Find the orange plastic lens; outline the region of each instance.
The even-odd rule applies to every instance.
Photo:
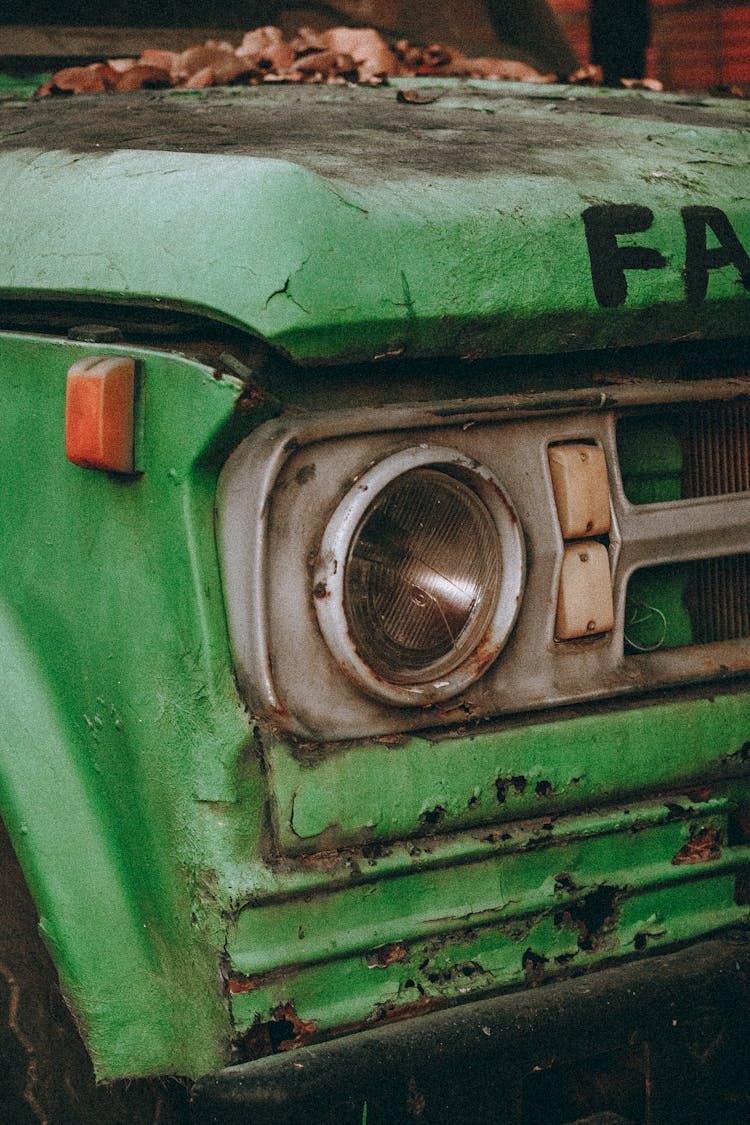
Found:
[[[135,360],[122,356],[92,357],[80,361],[71,366],[67,376],[65,429],[67,458],[75,464],[87,468],[131,474],[134,470],[133,430],[134,426]]]

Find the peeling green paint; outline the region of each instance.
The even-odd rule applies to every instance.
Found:
[[[130,480],[78,468],[64,460],[65,371],[79,357],[113,349],[8,336],[1,339],[3,433],[2,562],[6,576],[1,611],[3,700],[0,716],[0,786],[2,809],[40,909],[43,930],[73,1003],[84,1014],[90,1047],[102,1075],[128,1073],[199,1073],[222,1061],[229,1025],[216,980],[215,925],[200,906],[209,846],[192,811],[194,798],[235,800],[234,761],[249,732],[231,677],[212,534],[214,478],[217,470],[200,456],[232,421],[239,385],[217,381],[210,370],[180,359],[139,350],[143,382],[143,476]]]
[[[685,940],[745,919],[748,908],[734,903],[734,873],[748,858],[748,848],[723,848],[722,858],[693,866],[675,866],[672,859],[697,825],[714,824],[727,835],[726,814],[696,807],[682,820],[671,820],[663,806],[664,823],[629,833],[618,832],[567,841],[565,848],[544,847],[530,852],[523,848],[472,864],[414,873],[396,881],[375,879],[321,898],[304,897],[243,911],[230,946],[233,964],[249,983],[231,996],[235,1025],[240,1031],[272,1017],[273,1011],[293,998],[299,1019],[314,1022],[320,1034],[337,1026],[385,1020],[403,1004],[440,1004],[491,989],[520,987],[609,959]],[[399,949],[378,959],[369,943],[397,942]],[[347,918],[346,930],[330,925],[330,916]],[[430,917],[437,905],[453,914],[438,918]],[[555,863],[567,865],[555,876]],[[271,934],[275,943],[269,959]]]
[[[593,708],[585,715],[499,726],[490,731],[444,739],[410,738],[398,747],[367,743],[311,757],[308,766],[304,753],[293,755],[283,743],[271,742],[267,749],[276,802],[277,832],[287,850],[391,838],[431,829],[421,817],[436,806],[445,810],[442,829],[586,808],[592,801],[617,798],[649,789],[730,774],[744,767],[739,754],[747,739],[750,696],[740,693],[688,700],[648,703],[619,710]],[[389,786],[381,784],[387,774]]]
[[[278,404],[238,409],[244,386],[205,363],[139,347],[89,345],[14,334],[0,337],[3,477],[0,548],[3,566],[0,738],[0,806],[23,864],[67,992],[83,1023],[99,1074],[202,1073],[227,1059],[232,1039],[271,1019],[323,1034],[495,990],[535,985],[550,977],[707,934],[748,916],[734,881],[750,855],[739,825],[748,805],[750,695],[743,684],[615,705],[582,707],[442,734],[330,747],[293,746],[272,729],[256,729],[235,690],[213,529],[216,476],[232,447]],[[52,297],[193,311],[246,331],[303,364],[436,356],[548,355],[550,371],[530,388],[572,385],[577,373],[553,371],[560,352],[747,334],[749,298],[734,266],[713,270],[700,308],[686,299],[684,206],[723,207],[743,244],[750,242],[747,107],[574,93],[564,88],[519,91],[449,84],[437,110],[411,108],[360,162],[325,140],[284,138],[272,157],[244,134],[213,138],[205,112],[247,115],[287,105],[288,92],[143,95],[141,125],[117,99],[63,150],[44,141],[71,107],[9,106],[0,139],[0,174],[5,236],[0,242],[0,295],[37,306]],[[137,423],[139,474],[128,479],[80,469],[64,460],[64,373],[79,357],[125,351],[138,359],[142,386]],[[598,304],[581,213],[602,203],[639,205],[653,220],[631,242],[663,255],[663,269],[628,271],[626,303],[614,308]],[[361,114],[397,116],[393,90],[311,94],[328,110],[340,98],[362,137]],[[461,128],[472,165],[434,163],[438,113]],[[350,395],[377,398],[371,366],[338,371]],[[148,129],[166,109],[186,125],[179,144]],[[286,365],[288,406],[311,373]]]

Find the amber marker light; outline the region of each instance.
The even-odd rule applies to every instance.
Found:
[[[70,367],[67,374],[65,432],[67,457],[73,464],[86,468],[122,473],[134,473],[134,432],[135,360],[124,356],[90,357],[79,361]]]

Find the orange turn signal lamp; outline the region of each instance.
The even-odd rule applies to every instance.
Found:
[[[134,423],[136,384],[135,360],[125,356],[109,356],[84,358],[69,367],[67,377],[65,431],[67,459],[84,468],[127,474],[135,471],[134,448]]]

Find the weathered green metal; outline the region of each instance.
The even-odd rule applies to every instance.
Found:
[[[748,301],[733,266],[712,270],[706,298],[696,304],[686,300],[686,234],[680,209],[709,204],[724,211],[743,244],[750,243],[747,106],[698,100],[689,106],[640,94],[616,98],[569,88],[475,87],[454,82],[429,106],[400,105],[392,88],[335,90],[257,89],[142,94],[3,107],[0,165],[4,236],[0,244],[0,292],[17,295],[95,294],[132,302],[168,302],[244,326],[301,362],[337,362],[393,356],[547,353],[681,338],[741,335],[747,328]],[[644,234],[620,238],[662,253],[663,268],[628,269],[626,302],[601,308],[594,293],[582,212],[601,203],[645,207],[653,218]]]
[[[411,738],[401,746],[361,745],[319,754],[289,754],[283,744],[270,744],[267,751],[275,797],[276,829],[284,847],[292,851],[393,838],[438,826],[442,829],[590,807],[592,802],[628,797],[647,788],[668,787],[743,772],[750,709],[750,697],[743,693],[627,707],[613,711],[595,709],[578,717],[506,725],[496,731],[438,739]]]
[[[742,681],[614,706],[584,707],[440,735],[326,747],[295,745],[248,718],[234,685],[213,531],[215,480],[231,448],[272,409],[295,408],[294,388],[315,377],[293,366],[262,374],[284,401],[273,408],[206,363],[159,351],[10,334],[0,336],[3,470],[2,525],[0,804],[40,910],[42,927],[101,1074],[201,1073],[224,1060],[235,1032],[292,1040],[484,991],[703,935],[748,915],[734,876],[747,859],[749,693]],[[252,90],[132,96],[2,107],[0,292],[31,307],[54,297],[193,311],[252,333],[304,364],[401,357],[547,354],[550,368],[536,388],[556,386],[555,357],[563,351],[747,333],[749,298],[734,264],[711,269],[705,301],[686,299],[684,206],[720,207],[745,247],[750,243],[747,107],[549,88],[535,91],[447,84],[432,106],[401,106],[392,90]],[[118,477],[77,468],[64,459],[65,371],[82,356],[124,352],[139,359],[138,476]],[[663,254],[660,268],[627,270],[625,303],[602,306],[594,291],[583,211],[604,204],[637,205],[653,215],[649,228],[618,240]],[[630,470],[644,488],[674,487],[678,468],[655,436],[649,448],[637,441]],[[373,393],[371,365],[337,372],[350,398]],[[424,365],[412,396],[431,384]]]
[[[679,813],[663,804],[632,806],[578,838],[575,819],[548,828],[546,848],[532,832],[514,832],[512,843],[499,840],[484,847],[489,856],[472,862],[437,864],[424,871],[420,859],[412,860],[413,871],[399,879],[384,879],[376,862],[358,885],[342,888],[314,902],[306,897],[254,906],[241,912],[229,947],[234,968],[243,975],[233,981],[232,1006],[236,1030],[251,1030],[258,1021],[293,1017],[302,1022],[296,1033],[305,1036],[316,1030],[386,1019],[405,1003],[427,1006],[492,988],[539,984],[544,976],[585,967],[618,955],[687,939],[745,918],[747,907],[735,904],[733,871],[749,857],[747,848],[716,850],[703,864],[681,863],[678,855],[699,829],[726,839],[726,802],[692,806],[688,800]]]
[[[0,786],[2,809],[39,905],[42,927],[73,1003],[84,1015],[90,1047],[101,1073],[197,1072],[217,1064],[225,1049],[228,1024],[217,981],[216,957],[223,940],[216,918],[201,909],[202,843],[194,802],[234,800],[233,771],[249,733],[231,681],[212,534],[215,445],[230,430],[240,384],[187,361],[137,350],[141,373],[142,476],[130,479],[80,469],[64,460],[65,372],[72,361],[107,348],[5,336],[0,339],[3,430],[2,565],[5,576],[2,599]]]

